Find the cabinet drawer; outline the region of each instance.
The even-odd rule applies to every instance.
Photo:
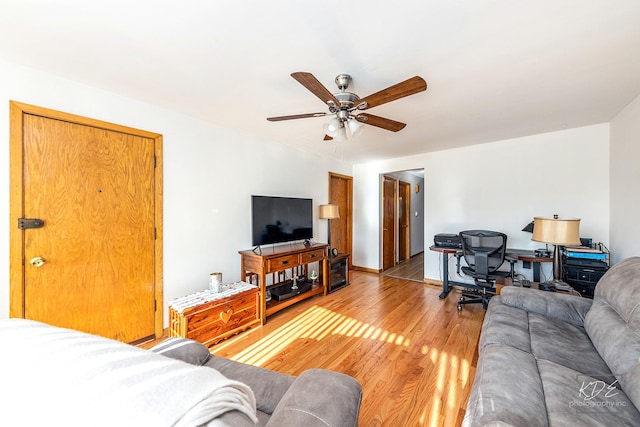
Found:
[[[320,260],[324,257],[324,252],[323,248],[318,250],[313,251],[306,253],[302,253],[301,256],[301,264],[304,264],[314,262]]]
[[[274,272],[283,270],[294,267],[298,265],[298,255],[290,255],[288,256],[278,257],[267,260],[267,272]]]

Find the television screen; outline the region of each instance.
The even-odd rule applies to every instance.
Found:
[[[252,195],[252,245],[256,246],[277,243],[308,239],[313,238],[313,224],[312,199],[263,196]]]

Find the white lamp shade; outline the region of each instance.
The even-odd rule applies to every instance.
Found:
[[[347,140],[347,136],[346,127],[345,128],[344,125],[340,128],[339,128],[334,139],[336,141],[345,141]]]
[[[580,245],[580,240],[579,227],[580,219],[541,218],[535,216],[534,220],[533,235],[531,240],[543,243],[566,246],[567,245]]]
[[[335,139],[338,134],[340,129],[345,127],[337,117],[332,119],[329,122],[324,125],[324,130],[325,134]]]
[[[364,126],[363,124],[359,122],[354,118],[352,116],[347,122],[347,126],[348,126],[352,136],[355,137],[362,133]]]
[[[319,217],[322,219],[336,219],[340,217],[339,214],[339,209],[338,205],[330,204],[326,204],[328,205],[320,205],[320,212]]]

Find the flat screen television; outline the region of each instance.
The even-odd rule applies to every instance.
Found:
[[[266,196],[252,195],[252,245],[257,246],[278,243],[309,239],[313,238],[313,222],[312,199]]]

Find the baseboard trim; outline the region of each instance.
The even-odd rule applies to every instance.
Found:
[[[383,270],[379,269],[374,269],[357,266],[353,265],[350,270],[359,271],[373,273],[378,274]]]

